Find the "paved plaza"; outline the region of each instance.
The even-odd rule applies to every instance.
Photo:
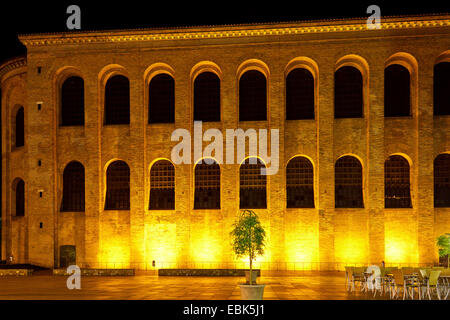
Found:
[[[0,300],[18,299],[49,300],[84,300],[88,299],[115,300],[161,300],[165,299],[176,300],[233,300],[240,299],[240,291],[239,284],[243,282],[243,278],[239,277],[159,277],[153,274],[142,272],[137,272],[136,276],[124,277],[103,277],[85,276],[81,278],[81,290],[69,290],[66,285],[67,277],[63,276],[54,276],[48,271],[37,271],[33,276],[23,277],[0,277]],[[371,294],[361,293],[358,288],[356,293],[347,293],[345,286],[345,272],[301,272],[293,274],[273,274],[265,275],[263,271],[262,277],[258,278],[258,282],[266,285],[263,299],[272,300],[339,300],[374,299]],[[378,294],[377,299],[389,299],[388,295],[380,298]]]

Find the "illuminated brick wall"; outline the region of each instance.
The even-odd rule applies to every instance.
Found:
[[[221,210],[193,210],[194,176],[193,165],[175,165],[175,210],[148,210],[150,166],[157,159],[170,159],[171,148],[177,143],[169,141],[172,131],[177,128],[193,129],[192,77],[204,70],[217,72],[221,80],[221,122],[203,124],[203,129],[264,128],[280,129],[280,171],[267,179],[268,208],[258,212],[269,236],[266,254],[257,260],[262,269],[341,269],[347,264],[389,263],[394,264],[437,263],[436,236],[450,231],[450,208],[433,208],[433,160],[437,155],[450,151],[450,117],[433,117],[432,81],[434,64],[438,61],[450,61],[450,16],[421,17],[424,22],[418,23],[415,18],[392,18],[379,30],[366,31],[364,21],[358,20],[303,24],[278,24],[247,27],[241,26],[150,31],[90,33],[78,33],[71,36],[41,35],[20,37],[29,51],[25,62],[1,68],[3,163],[2,171],[3,259],[12,254],[18,261],[58,267],[60,245],[75,245],[78,265],[94,267],[152,269],[153,260],[157,268],[166,267],[225,268],[244,267],[245,260],[236,259],[231,250],[229,233],[239,211],[239,165],[221,165]],[[316,120],[284,121],[285,76],[294,67],[307,67],[315,76]],[[362,72],[364,87],[364,118],[334,120],[334,70],[345,65],[356,66]],[[268,77],[268,121],[238,123],[238,77],[246,69],[261,69]],[[365,209],[334,209],[334,162],[343,155],[355,155],[363,166],[363,192]],[[285,168],[288,160],[297,155],[307,156],[314,165],[315,209],[286,209]],[[384,68],[392,62],[400,63],[410,68],[412,88],[411,95],[412,117],[384,118]],[[412,209],[384,209],[384,161],[392,154],[402,154],[410,161],[411,175]],[[148,84],[152,76],[162,72],[172,74],[175,80],[175,124],[147,124]],[[106,79],[116,74],[126,75],[130,81],[130,125],[103,126],[103,90]],[[81,75],[85,85],[85,127],[59,127],[59,85],[69,75]],[[131,211],[104,211],[107,165],[117,159],[126,161],[131,171]],[[62,193],[62,172],[72,159],[81,162],[85,168],[85,212],[60,212]],[[19,104],[25,107],[25,146],[17,151],[11,145],[12,117]],[[24,179],[26,192],[25,217],[12,217],[13,195],[11,184],[16,177]],[[41,111],[36,107],[42,101]]]

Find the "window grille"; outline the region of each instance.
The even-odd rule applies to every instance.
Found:
[[[66,211],[83,212],[85,209],[85,173],[83,165],[80,163],[75,161],[68,164],[64,170],[63,175],[63,194],[61,211]]]
[[[175,210],[175,174],[174,167],[170,161],[166,160],[160,160],[153,164],[150,173],[150,198],[149,209],[154,210]]]
[[[287,207],[290,208],[314,208],[313,168],[311,163],[306,157],[295,157],[289,161],[286,169]]]
[[[385,163],[385,208],[411,208],[410,181],[410,169],[408,161],[401,156],[397,155],[393,155],[388,158]]]
[[[108,166],[107,173],[107,189],[105,205],[105,210],[130,210],[130,170],[127,164],[123,161],[115,161]]]
[[[195,190],[194,209],[220,209],[220,166],[215,162],[212,164],[200,163],[195,166]]]
[[[337,160],[335,166],[335,208],[363,208],[362,173],[362,166],[357,158],[350,156],[344,156]]]
[[[250,164],[247,158],[240,168],[240,209],[250,209],[267,208],[266,193],[266,175],[261,175],[261,170],[264,166],[259,159],[258,159],[256,164]]]

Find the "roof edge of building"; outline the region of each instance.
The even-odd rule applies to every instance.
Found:
[[[59,39],[58,43],[63,42],[71,42],[74,40],[87,37],[94,38],[99,42],[101,37],[109,36],[125,36],[152,35],[155,37],[171,34],[196,33],[219,32],[231,32],[253,30],[267,30],[277,28],[287,29],[288,28],[328,28],[327,30],[334,27],[366,24],[368,17],[346,18],[290,21],[284,22],[263,22],[239,24],[206,25],[194,26],[164,27],[145,28],[88,30],[59,32],[18,34],[19,40],[26,45],[31,44],[36,45],[47,44],[45,41]],[[450,13],[438,13],[434,14],[381,16],[382,25],[386,23],[398,23],[406,25],[410,23],[414,23],[418,24],[422,21],[434,21],[432,22],[446,21],[445,25],[450,25]]]

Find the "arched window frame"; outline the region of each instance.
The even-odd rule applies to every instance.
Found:
[[[85,168],[80,162],[76,161],[70,161],[65,167],[63,171],[62,178],[62,182],[63,190],[62,188],[61,212],[85,212]]]
[[[150,183],[149,206],[149,210],[175,210],[175,167],[169,160],[165,159],[159,159],[152,164],[150,170]]]
[[[218,73],[204,69],[196,75],[193,81],[193,93],[192,91],[193,99],[192,103],[193,107],[193,121],[212,122],[221,122],[221,79]],[[210,112],[210,115],[205,115],[206,112],[198,105],[199,103],[198,96],[201,90],[199,87],[198,79],[204,78],[206,76],[215,76],[215,79],[218,83],[218,88],[214,89],[217,90],[217,101],[218,105],[215,106],[217,110],[212,110],[215,112]],[[207,88],[211,90],[211,87]]]
[[[353,155],[344,155],[336,160],[335,165],[335,208],[364,208],[364,178],[362,162],[358,158]]]
[[[109,163],[106,168],[106,184],[105,205],[104,210],[130,210],[130,168],[126,162],[122,160],[116,160]]]
[[[145,86],[144,97],[145,104],[146,108],[145,117],[146,123],[150,125],[173,125],[175,122],[176,100],[176,83],[175,72],[173,68],[167,64],[159,62],[153,64],[148,67],[144,73],[144,77],[143,77]],[[159,118],[152,116],[150,92],[151,88],[151,83],[156,77],[165,75],[171,77],[173,81],[173,104],[170,108],[166,115]]]
[[[314,166],[310,159],[304,156],[295,156],[289,160],[286,166],[286,208],[315,208],[314,199]]]
[[[25,184],[24,180],[20,178],[15,178],[12,184],[12,201],[11,205],[12,209],[12,216],[17,217],[21,217],[25,216]]]
[[[389,57],[385,62],[385,69],[390,66],[396,64],[400,65],[404,67],[409,71],[410,77],[410,113],[409,117],[416,117],[418,114],[418,65],[417,61],[414,56],[408,53],[404,52],[397,52]]]
[[[436,62],[433,68],[433,114],[436,116],[450,116],[450,50],[449,52],[442,54],[440,58]],[[437,78],[437,68],[444,68],[444,70],[440,70],[440,75],[443,79],[445,77],[447,82],[443,84],[443,88],[437,87],[440,82],[441,78]],[[437,99],[439,92],[439,97],[442,101]]]
[[[266,166],[261,159],[251,157],[257,160],[256,164],[249,163],[251,158],[245,159],[241,164],[239,170],[239,205],[240,209],[267,209],[267,176],[260,173],[262,168]]]
[[[269,119],[270,109],[270,73],[268,66],[263,62],[257,59],[251,59],[244,62],[238,67],[237,72],[237,90],[236,88],[238,107],[238,111],[236,116],[238,121],[266,121]],[[243,75],[249,71],[259,71],[264,76],[266,81],[266,107],[264,120],[252,120],[254,119],[246,120],[241,120],[240,113],[241,115],[240,94],[240,81]]]
[[[362,79],[362,106],[361,115],[356,117],[336,117],[336,93],[334,96],[333,106],[334,114],[334,119],[355,118],[366,118],[367,114],[370,107],[369,104],[370,100],[369,99],[370,92],[369,91],[369,66],[367,62],[363,57],[354,54],[350,54],[340,58],[336,63],[334,76],[336,78],[336,73],[340,68],[345,67],[352,67],[356,68],[360,72]],[[334,77],[334,90],[335,90],[336,82]]]
[[[59,87],[59,122],[60,126],[84,126],[85,118],[85,86],[83,77],[78,73],[68,73],[62,80]],[[81,79],[82,87],[79,98],[81,99],[80,105],[77,106],[79,110],[75,107],[71,109],[69,106],[65,106],[64,103],[65,97],[64,92],[65,86],[67,82],[75,79]],[[75,114],[79,119],[72,119]]]
[[[433,166],[434,178],[434,207],[438,208],[441,207],[450,207],[450,154],[446,153],[438,155],[434,160]]]
[[[194,209],[221,209],[221,169],[219,164],[214,159],[202,159],[203,161],[197,162],[194,168]]]
[[[14,131],[13,138],[14,136],[13,144],[15,149],[20,148],[25,146],[25,117],[24,108],[23,106],[19,106],[17,110],[15,111],[14,122],[13,127],[14,125]]]
[[[395,154],[390,156],[386,159],[384,172],[385,178],[385,208],[412,208],[411,189],[411,176],[410,172],[411,168],[410,163],[406,158],[401,155]]]

